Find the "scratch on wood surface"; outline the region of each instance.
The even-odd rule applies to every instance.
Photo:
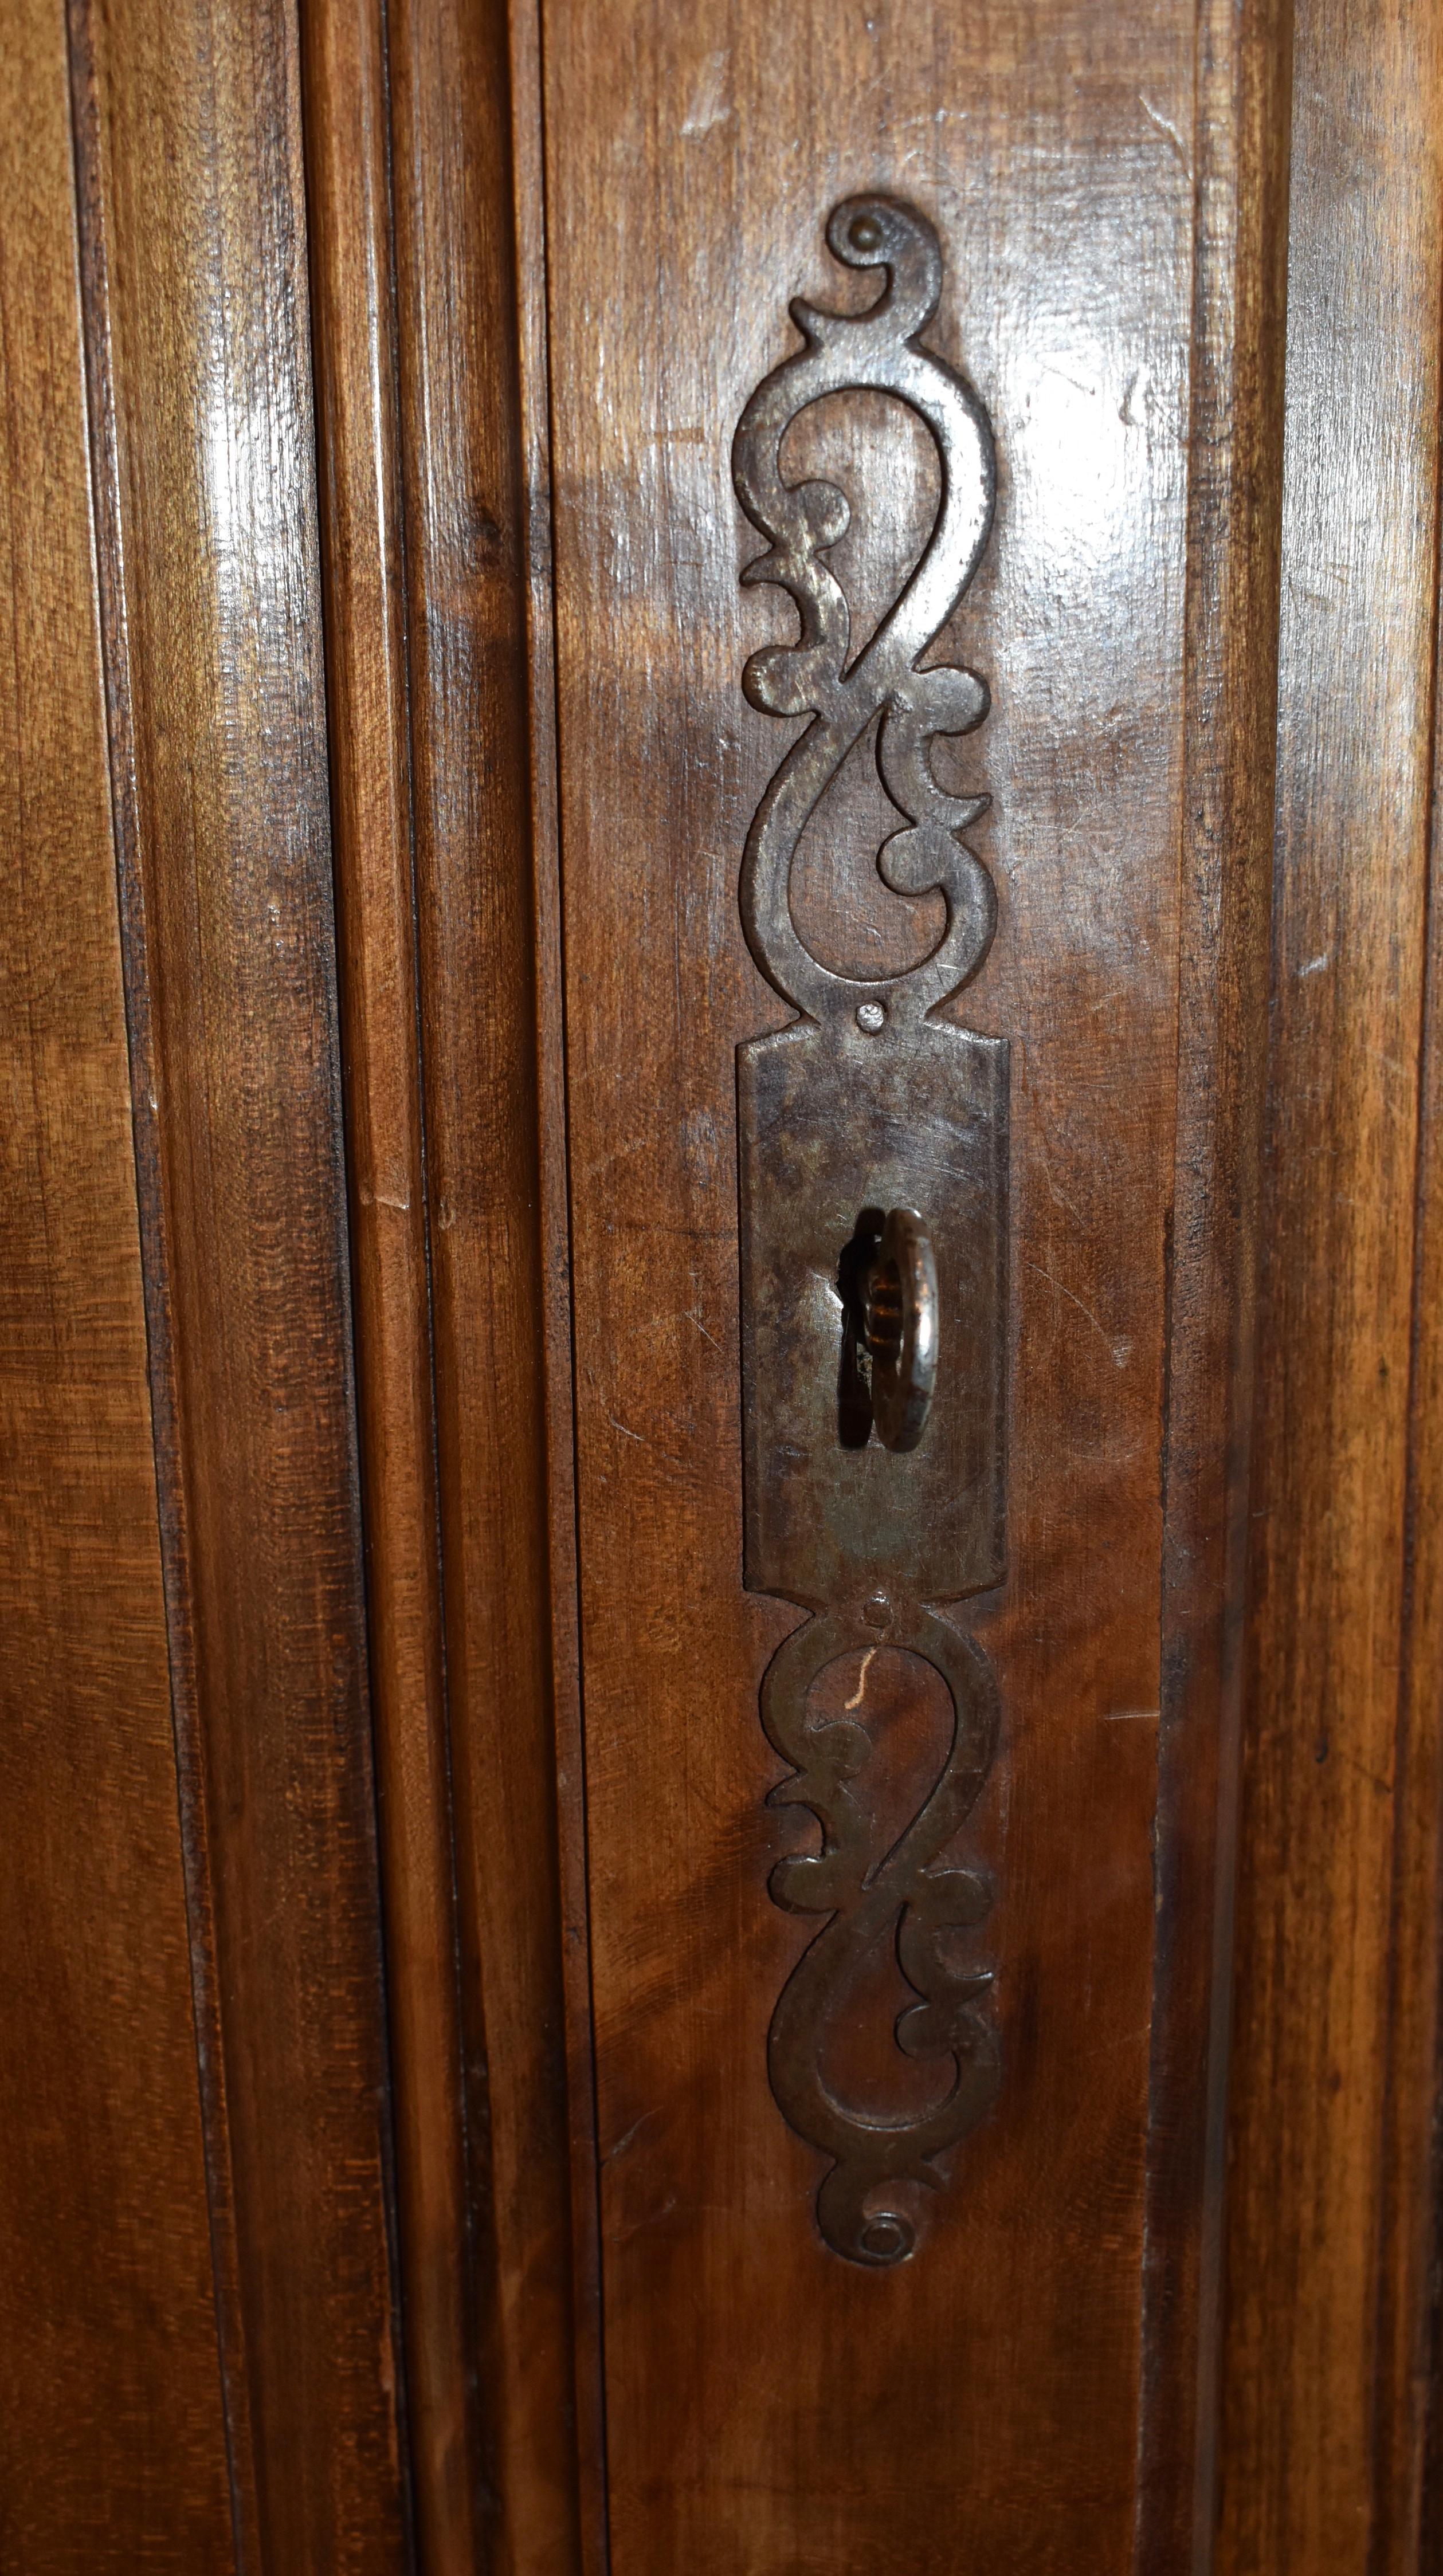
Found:
[[[848,1711],[856,1710],[862,1703],[869,1669],[878,1648],[874,1646],[870,1646],[864,1652],[860,1666],[856,1690],[851,1698],[843,1704]]]

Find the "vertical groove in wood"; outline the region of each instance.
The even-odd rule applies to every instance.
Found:
[[[1373,2482],[1377,2513],[1368,2576],[1417,2576],[1441,2563],[1443,2525],[1430,2492],[1429,2452],[1442,2382],[1434,2344],[1439,2220],[1436,2145],[1443,2035],[1439,2028],[1443,1934],[1443,1228],[1440,1194],[1440,972],[1443,968],[1443,927],[1439,905],[1438,633],[1436,605],[1433,650],[1432,780],[1426,952],[1419,1052],[1419,1117],[1405,1518],[1405,1568],[1399,1672],[1393,1914],[1386,2031],[1387,2077],[1382,2152],[1377,2375],[1373,2411]]]
[[[604,2356],[595,2060],[586,1822],[586,1761],[581,1689],[575,1451],[575,1359],[571,1283],[571,1230],[552,511],[550,340],[548,306],[542,0],[512,0],[510,11],[513,163],[515,185],[533,848],[536,920],[540,1215],[544,1281],[553,1707],[555,1723],[575,2302],[574,2328],[581,2561],[585,2576],[601,2576],[608,2565]]]
[[[1432,0],[1408,8],[1297,0],[1272,1025],[1253,1531],[1231,2152],[1221,2567],[1240,2576],[1411,2576],[1416,2560],[1436,1936],[1438,1732],[1436,1329],[1426,1298],[1437,1260],[1430,1116],[1420,1110],[1435,655],[1440,289],[1443,285],[1443,14]]]
[[[1199,0],[1194,134],[1195,215],[1176,1161],[1171,1227],[1162,1602],[1162,1688],[1156,1866],[1157,1954],[1151,2097],[1137,2568],[1210,2568],[1215,2512],[1217,2369],[1240,1696],[1240,1644],[1246,1565],[1249,1437],[1253,1394],[1259,1141],[1265,1077],[1283,418],[1282,328],[1285,294],[1291,0]],[[1210,1941],[1183,1938],[1186,1924],[1211,1925]]]
[[[422,2546],[426,2567],[555,2572],[577,2560],[577,2517],[567,2050],[557,1849],[557,1729],[566,1730],[567,1630],[551,1628],[552,1575],[564,1594],[566,1493],[565,1246],[554,1219],[564,1160],[558,1024],[540,1028],[532,751],[545,762],[546,497],[522,438],[512,94],[505,9],[393,8],[389,21],[327,2],[307,18],[308,113],[327,533],[332,722],[379,1717]],[[383,211],[382,114],[388,106],[392,201]],[[448,1950],[460,1935],[459,2031]],[[555,1130],[542,1149],[538,1080]]]
[[[389,19],[419,949],[447,1652],[490,2549],[496,2569],[521,2576],[574,2564],[578,2548],[573,2357],[574,2320],[552,1682],[526,569],[507,13],[400,1]]]
[[[524,208],[511,199],[510,152],[525,157],[525,105],[510,79],[505,17],[358,10],[327,0],[304,17],[337,848],[366,1480],[419,2533],[426,2569],[570,2565],[578,2546],[566,2102],[578,2106],[571,2167],[594,2185],[587,2048],[562,2013],[562,1973],[585,1986],[584,1884],[573,1841],[562,1942],[555,1805],[579,1807],[570,1554],[564,1110],[548,807],[550,603],[545,431],[544,253],[538,168]],[[530,333],[523,397],[517,330]],[[462,1938],[459,2020],[452,1948]]]
[[[377,1742],[409,2413],[419,2553],[424,2576],[469,2576],[479,2557],[480,2475],[451,1803],[442,1626],[424,1130],[417,981],[385,22],[381,0],[304,0],[301,17],[331,770],[373,1698]]]
[[[1391,2390],[1407,2394],[1397,2410],[1403,2419],[1406,2456],[1382,2469],[1408,2497],[1416,2529],[1410,2576],[1443,2566],[1443,2301],[1440,2297],[1440,2102],[1443,2092],[1443,1727],[1439,1722],[1439,1675],[1443,1670],[1443,890],[1438,879],[1443,849],[1443,765],[1439,762],[1439,625],[1435,615],[1433,772],[1428,941],[1423,1042],[1409,1509],[1409,1612],[1401,1706],[1411,1777],[1406,1861],[1395,1900],[1403,1933],[1396,1976],[1395,2019],[1404,2036],[1395,2053],[1427,2074],[1417,2087],[1413,2120],[1395,2131],[1406,2154],[1396,2154],[1393,2184],[1394,2281],[1413,2296],[1392,2292]]]
[[[1425,937],[1418,1040],[1418,1091],[1402,1614],[1396,1750],[1396,1808],[1388,2007],[1373,2475],[1377,2511],[1369,2576],[1408,2576],[1439,2566],[1443,2532],[1429,2473],[1443,2371],[1436,2345],[1439,2253],[1438,2128],[1443,2052],[1443,1570],[1443,1072],[1443,906],[1440,902],[1440,579],[1443,575],[1443,435],[1435,421],[1427,868],[1424,890]],[[1443,240],[1440,236],[1437,270],[1440,330],[1443,337]],[[1443,410],[1442,375],[1435,396]]]
[[[0,1452],[0,1792],[5,1848],[0,1887],[5,2023],[0,2069],[0,2546],[7,2564],[39,2576],[82,2576],[121,2565],[156,2576],[224,2576],[234,2565],[187,1931],[185,1864],[176,1792],[99,627],[95,609],[82,322],[65,20],[62,0],[17,0],[0,21],[0,600],[5,688],[0,697],[0,1075],[6,1106],[0,1153]]]
[[[173,1675],[192,1870],[197,1991],[241,2561],[245,2567],[393,2576],[406,2551],[392,2330],[384,2042],[352,1405],[299,146],[295,28],[284,7],[156,9],[143,0],[76,0],[72,23],[87,300],[101,387],[95,448],[114,763],[120,804],[132,1037]]]
[[[551,533],[551,340],[546,312],[546,140],[541,0],[512,0],[510,30],[518,297],[521,313],[521,433],[526,484],[526,616],[531,663],[531,826],[536,884],[536,1018],[541,1106],[541,1236],[546,1274],[546,1420],[551,1546],[551,1689],[557,1726],[557,1835],[562,1876],[562,1971],[567,2018],[567,2100],[572,2168],[572,2262],[575,2266],[575,2358],[581,2562],[587,2576],[601,2576],[611,2562],[606,2511],[606,2339],[600,2266],[600,2188],[588,1873],[588,1831],[577,1584],[577,1462],[575,1458],[575,1318],[572,1314],[572,1234],[559,765],[557,730],[557,601]]]

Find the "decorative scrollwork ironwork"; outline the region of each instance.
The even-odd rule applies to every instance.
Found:
[[[878,1001],[890,1016],[919,1017],[961,986],[983,961],[995,927],[995,893],[985,867],[956,837],[985,811],[989,798],[946,795],[933,778],[929,748],[936,737],[966,734],[984,719],[991,701],[983,678],[964,667],[916,667],[967,588],[985,548],[995,506],[995,460],[988,416],[966,380],[916,341],[941,298],[941,257],[935,233],[917,213],[882,198],[858,197],[837,206],[826,228],[829,247],[850,267],[885,269],[888,283],[876,303],[859,314],[834,314],[796,299],[789,308],[808,345],[763,380],[743,411],[732,450],[735,487],[748,518],[770,540],[769,551],[745,566],[742,580],[785,587],[801,614],[800,640],[753,653],[742,676],[746,697],[761,712],[816,717],[776,771],[757,809],[745,846],[741,916],[756,963],[780,993],[815,1020]],[[849,504],[837,486],[815,480],[791,486],[781,478],[780,442],[795,416],[829,394],[869,388],[897,396],[922,418],[937,445],[943,476],[941,506],[927,548],[897,600],[851,668],[849,604],[823,557],[850,524]],[[879,712],[878,768],[887,793],[907,822],[882,845],[877,864],[886,885],[909,897],[940,888],[947,903],[947,927],[932,954],[902,976],[872,981],[833,973],[806,948],[790,913],[790,866],[805,825],[849,752]]]
[[[818,2194],[817,2223],[834,2250],[860,2263],[887,2266],[914,2250],[915,2230],[905,2211],[868,2206],[874,2188],[906,2180],[936,2186],[934,2159],[956,2145],[993,2101],[999,2074],[995,2032],[976,2008],[991,1983],[990,1972],[962,1967],[948,1954],[947,1937],[980,1924],[991,1900],[986,1878],[970,1869],[932,1867],[969,1814],[994,1757],[998,1720],[995,1678],[981,1647],[925,1607],[897,1620],[886,1641],[923,1657],[946,1681],[954,1712],[952,1740],[944,1766],[926,1802],[889,1852],[875,1856],[865,1815],[850,1786],[874,1752],[867,1729],[846,1716],[817,1725],[807,1718],[808,1691],[827,1665],[851,1647],[878,1644],[877,1633],[844,1614],[815,1616],[783,1641],[764,1678],[761,1715],[770,1742],[796,1771],[770,1793],[773,1806],[805,1806],[822,1826],[822,1852],[779,1860],[770,1880],[774,1900],[789,1911],[831,1916],[787,1981],[772,2018],[768,2070],[778,2102],[796,2131],[835,2161]],[[839,2102],[821,2072],[821,2040],[829,2015],[875,1946],[894,1925],[899,1969],[916,1998],[897,2019],[897,2044],[912,2059],[951,2057],[954,2077],[946,2098],[917,2118],[871,2121]]]
[[[783,758],[760,802],[745,845],[740,906],[750,948],[767,980],[801,1012],[834,1069],[743,1080],[744,1236],[757,1279],[781,1276],[797,1239],[774,1213],[792,1172],[809,1192],[836,1130],[838,1091],[875,1124],[926,1058],[933,1087],[952,1081],[952,1052],[923,1022],[978,969],[993,936],[997,907],[989,873],[959,838],[989,799],[945,794],[931,772],[933,741],[970,732],[989,711],[987,684],[968,668],[918,665],[971,582],[989,535],[996,496],[991,425],[974,389],[918,339],[939,305],[943,265],[935,232],[917,212],[878,195],[842,202],[827,223],[828,246],[847,266],[886,273],[879,299],[859,314],[791,305],[806,344],[757,387],[736,430],[733,477],[744,511],[769,544],[741,578],[784,587],[800,612],[799,639],[752,654],[742,679],[750,704],[773,715],[814,719]],[[772,2016],[768,2060],[772,2089],[792,2128],[832,2162],[816,2199],[819,2230],[836,2253],[865,2266],[889,2266],[914,2251],[915,2222],[890,2196],[900,2184],[938,2185],[936,2162],[978,2122],[999,2087],[998,2037],[982,2007],[991,1971],[957,1963],[954,1938],[982,1922],[990,1900],[986,1878],[943,1857],[974,1804],[993,1760],[998,1730],[997,1685],[983,1649],[902,1584],[878,1590],[849,1498],[829,1522],[830,1598],[775,1575],[767,1539],[749,1543],[748,1582],[801,1599],[813,1615],[780,1646],[762,1683],[762,1724],[791,1774],[770,1793],[773,1805],[806,1807],[821,1827],[821,1851],[781,1859],[770,1888],[785,1909],[828,1918],[793,1970]],[[825,558],[850,523],[846,497],[826,481],[784,482],[779,451],[790,422],[825,395],[868,388],[901,398],[929,428],[942,465],[941,505],[925,552],[876,632],[851,664],[848,603]],[[790,908],[791,865],[803,830],[844,760],[878,715],[877,769],[902,821],[877,854],[882,880],[898,894],[944,893],[947,923],[932,953],[904,974],[872,980],[831,971],[805,945]],[[882,1641],[926,1660],[947,1684],[954,1719],[950,1751],[926,1801],[892,1847],[878,1850],[853,1784],[875,1752],[866,1727],[850,1718],[811,1719],[808,1696],[828,1663]],[[840,2101],[822,2071],[825,2032],[869,1954],[890,1935],[911,1998],[894,2031],[905,2056],[952,2061],[946,2096],[918,2114],[880,2121]],[[995,1120],[976,1166],[986,1205],[1005,1210],[1005,1049],[999,1049]],[[784,1528],[794,1444],[755,1528]],[[1000,1491],[978,1504],[977,1563],[987,1564],[993,1514],[1000,1549]],[[1001,1350],[1000,1313],[985,1283],[972,1291],[981,1327]],[[999,1043],[948,1030],[951,1050],[978,1062]],[[801,1100],[801,1133],[777,1138]],[[941,1599],[986,1579],[964,1572]],[[752,1371],[764,1339],[749,1325]],[[756,1042],[742,1056],[785,1045],[785,1039]]]

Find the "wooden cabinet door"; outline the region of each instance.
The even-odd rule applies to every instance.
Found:
[[[611,2565],[618,2571],[1096,2569],[1185,2562],[1212,2436],[1199,2357],[1215,2295],[1218,1873],[1231,1841],[1237,1717],[1226,1624],[1240,1569],[1256,1054],[1265,978],[1272,541],[1236,500],[1275,466],[1279,49],[1266,20],[1063,4],[1019,27],[1012,9],[789,12],[722,29],[620,8],[554,16],[544,74],[560,876],[568,1067],[581,1676]],[[1005,1441],[980,1459],[966,1430],[920,1508],[930,1438],[858,1474],[834,1393],[843,1326],[823,1328],[852,1222],[903,1195],[944,1246],[940,1372],[1002,1373]],[[955,612],[965,554],[916,580],[926,613],[858,720],[865,671],[940,504],[972,510],[979,464],[922,354],[964,379],[995,443],[996,509]],[[757,384],[797,349],[798,323],[836,362],[773,397],[734,499],[732,434]],[[825,1032],[783,1094],[745,1052],[792,1004]],[[897,324],[854,351],[829,313],[858,311],[889,249]],[[996,1477],[980,1526],[941,1546],[907,1514],[947,1512],[962,1477]],[[778,767],[808,714],[844,754],[816,776]],[[919,961],[973,914],[979,926],[936,991]],[[781,1380],[790,1367],[828,1372],[829,1427]],[[738,1348],[768,1332],[785,1348],[739,1382]],[[981,1248],[1005,1192],[1004,1284]],[[975,1031],[996,1053],[974,1060],[934,1029]],[[805,1194],[795,1234],[767,1196]],[[869,1042],[906,1069],[874,1086]]]
[[[12,0],[3,17],[0,375],[5,393],[7,1198],[0,1212],[5,1996],[0,2560],[29,2576],[140,2568],[253,2576],[947,2576],[972,2565],[1063,2576],[1412,2576],[1436,2550],[1430,2289],[1439,1817],[1432,831],[1439,397],[1438,8],[1295,0],[868,0],[703,14],[627,0]]]

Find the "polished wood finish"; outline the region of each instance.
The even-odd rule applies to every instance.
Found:
[[[333,4],[306,15],[306,86],[326,512],[330,676],[375,1658],[400,2120],[400,2171],[421,2551],[427,2569],[562,2570],[580,2552],[572,2244],[550,1600],[555,1537],[547,1436],[570,1425],[557,1409],[555,1340],[543,1359],[547,1294],[541,1266],[537,931],[531,737],[536,712],[529,510],[524,488],[511,64],[505,12],[395,6],[388,21]]]
[[[1168,2402],[1206,2320],[1217,2230],[1203,2231],[1216,1818],[1227,1834],[1228,1601],[1246,1395],[1248,1177],[1266,855],[1268,677],[1278,410],[1258,341],[1273,299],[1238,276],[1280,198],[1269,17],[1209,17],[1198,83],[1192,10],[1046,8],[1019,45],[1013,12],[750,11],[717,28],[618,0],[545,15],[559,702],[574,1232],[580,1526],[613,2567],[949,2571],[958,2557],[1042,2570],[1134,2563],[1141,2435],[1153,2565],[1197,2515],[1207,2424]],[[788,1618],[740,1591],[733,1045],[783,1017],[747,962],[734,902],[741,841],[779,749],[738,692],[746,649],[790,629],[736,577],[754,549],[728,502],[729,433],[753,383],[792,343],[781,298],[836,283],[819,241],[832,202],[873,186],[913,196],[943,234],[948,276],[932,341],[971,375],[996,424],[1002,478],[996,534],[949,650],[990,677],[994,710],[958,767],[997,799],[980,839],[1002,902],[996,944],[957,1016],[1014,1042],[1014,1332],[1009,1584],[973,1609],[1002,1681],[1005,1744],[969,1846],[993,1866],[1003,2088],[913,2263],[876,2275],[839,2264],[811,2228],[817,2162],[787,2131],[766,2086],[766,2020],[803,1935],[766,1902],[767,1864],[791,1838],[762,1803],[775,1772],[757,1724],[757,1679]],[[840,949],[859,926],[816,870],[812,932]],[[1166,1711],[1160,1942],[1153,1952],[1160,1707]],[[1238,627],[1199,664],[1184,648],[1219,602]],[[1193,136],[1208,153],[1202,232],[1194,232]],[[1189,446],[1206,470],[1188,513]]]
[[[401,0],[389,14],[418,917],[447,1651],[477,2263],[481,2287],[491,2549],[498,2570],[562,2570],[579,2546],[573,2379],[572,2267],[549,1600],[546,1386],[544,1368],[527,594],[508,38],[503,12]]]
[[[29,2576],[137,2569],[311,2576],[952,2576],[960,2560],[1061,2576],[1420,2576],[1443,2548],[1434,2172],[1443,1904],[1443,1344],[1436,752],[1443,0],[1075,0],[741,5],[717,21],[633,0],[14,0],[0,27],[0,597],[8,616],[0,775],[7,1188],[2,1205],[0,2557]],[[995,799],[975,838],[1001,895],[997,944],[953,1016],[1013,1044],[1011,1445],[1007,1582],[966,1606],[1003,1680],[1003,1747],[958,1853],[991,1870],[1003,2085],[905,2266],[863,2273],[817,2239],[814,2159],[767,2090],[767,2017],[809,1930],[769,1904],[768,1865],[809,1838],[772,1810],[757,1680],[794,1614],[741,1589],[734,1046],[786,1016],[748,961],[735,905],[742,837],[786,735],[741,700],[742,659],[791,620],[736,576],[756,546],[731,497],[730,433],[750,387],[793,344],[784,298],[839,288],[820,230],[838,196],[872,186],[914,198],[944,240],[937,347],[971,374],[998,427],[1002,490],[987,559],[936,652],[988,675],[991,715],[938,769]],[[855,514],[830,558],[869,625],[925,541],[939,482],[920,428],[873,394],[829,400],[788,431],[785,470],[842,482]],[[806,936],[838,965],[903,967],[941,926],[875,875],[886,807],[861,746],[800,846],[791,891]],[[946,1696],[886,1649],[831,1668],[813,1705],[859,1708],[892,1762],[876,1829],[917,1803],[941,1757]],[[885,1962],[837,2060],[863,2090],[890,2066]]]
[[[444,1682],[427,1203],[418,1011],[389,127],[384,11],[360,0],[311,0],[301,15],[332,791],[371,1653],[385,1887],[408,2401],[419,2555],[426,2576],[465,2575],[477,2562],[481,2491],[473,2269],[464,2257],[470,2229],[448,1727]]]
[[[575,1395],[570,1238],[570,1179],[553,572],[550,352],[546,260],[546,149],[541,16],[533,0],[510,10],[513,187],[515,202],[520,438],[529,692],[528,701],[538,1057],[538,1170],[549,1515],[551,1676],[556,1769],[556,1833],[562,1940],[561,1966],[571,2178],[575,2431],[581,2561],[585,2576],[602,2576],[609,2564],[600,2255],[600,2214],[586,1825],[586,1752],[581,1699],[574,1417]]]
[[[1176,1137],[1168,1245],[1155,1995],[1149,2120],[1144,2373],[1136,2561],[1139,2571],[1209,2567],[1216,2510],[1224,2160],[1251,1428],[1255,1389],[1256,1263],[1271,879],[1283,429],[1283,342],[1291,55],[1290,0],[1209,0],[1198,10],[1186,638]]]
[[[71,40],[105,641],[180,1785],[196,1897],[192,1920],[237,2552],[247,2566],[390,2571],[405,2549],[387,2194],[388,2120],[348,1301],[295,25],[281,6],[233,10],[74,0]]]
[[[1222,2569],[1381,2576],[1417,2567],[1435,2105],[1440,1761],[1436,983],[1427,984],[1434,762],[1440,295],[1443,291],[1443,20],[1431,0],[1396,11],[1298,0],[1294,99],[1276,901],[1262,1351],[1254,1483],[1247,1752],[1234,2057]]]
[[[1435,744],[1424,1026],[1420,1065],[1421,1119],[1414,1317],[1413,1428],[1409,1499],[1409,1636],[1399,1704],[1411,1775],[1395,1880],[1397,1928],[1393,2026],[1394,2053],[1405,2074],[1404,2115],[1392,2127],[1388,2199],[1393,2263],[1388,2311],[1390,2387],[1402,2392],[1394,2437],[1401,2458],[1399,2523],[1405,2535],[1416,2516],[1419,2570],[1434,2570],[1443,2559],[1443,2303],[1438,2299],[1439,2219],[1434,2108],[1440,2055],[1440,1987],[1443,1983],[1443,1874],[1437,1826],[1443,1807],[1443,1748],[1440,1744],[1438,1678],[1443,1669],[1443,1164],[1443,915],[1437,883],[1440,840],[1439,781]]]
[[[5,1106],[0,1221],[0,1792],[5,1856],[0,1881],[4,2029],[0,2074],[0,2558],[27,2576],[91,2576],[101,2568],[215,2576],[234,2567],[170,1702],[91,518],[64,13],[49,0],[26,0],[0,17],[0,302],[0,591],[6,684],[0,695],[0,1024]]]

